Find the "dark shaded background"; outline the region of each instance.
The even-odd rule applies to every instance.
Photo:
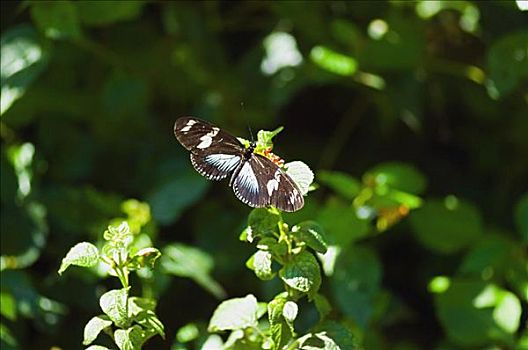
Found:
[[[198,247],[215,259],[214,277],[231,297],[252,293],[265,302],[281,289],[278,283],[260,281],[244,265],[254,248],[237,240],[250,209],[237,201],[225,183],[209,183],[193,171],[186,153],[173,137],[172,126],[178,116],[191,115],[210,120],[238,136],[249,138],[248,125],[254,130],[286,127],[275,139],[275,152],[287,160],[301,159],[312,168],[321,187],[308,195],[306,209],[289,217],[294,223],[302,219],[320,220],[330,237],[354,236],[342,247],[358,265],[364,252],[378,264],[383,278],[371,284],[352,270],[346,278],[366,284],[365,301],[340,296],[346,281],[323,280],[323,290],[334,306],[332,317],[347,325],[366,349],[474,349],[492,345],[505,349],[520,349],[528,343],[526,332],[528,278],[526,272],[528,161],[528,17],[514,1],[372,2],[255,2],[212,1],[208,2],[10,2],[1,2],[2,54],[2,197],[2,348],[46,349],[55,346],[65,349],[80,348],[84,323],[99,312],[98,296],[118,283],[78,268],[58,278],[56,270],[70,246],[82,240],[97,241],[110,219],[121,215],[120,203],[130,197],[150,203],[153,221],[146,229],[159,249],[175,241]],[[339,170],[368,186],[367,171],[385,162],[401,162],[427,180],[427,190],[406,191],[424,198],[424,205],[383,232],[375,229],[375,217],[358,232],[339,223],[344,212],[358,220],[349,199],[318,175]],[[167,328],[167,340],[153,339],[148,348],[170,348],[178,328],[190,322],[206,323],[219,300],[191,280],[158,273],[153,289],[159,300],[158,313]],[[474,311],[457,289],[443,300],[426,288],[432,278],[439,275],[449,276],[455,283],[493,284],[522,304],[523,311],[516,329],[498,330],[491,312]],[[265,73],[261,67],[264,58],[280,55],[302,55],[302,62],[280,61],[276,71]],[[448,194],[466,208],[453,218],[440,208]],[[307,304],[297,323],[302,332],[314,325],[313,307]],[[295,40],[296,48],[269,44],[274,32]],[[454,232],[427,236],[440,227]],[[19,98],[3,105],[15,89]],[[382,208],[372,204],[379,218]]]

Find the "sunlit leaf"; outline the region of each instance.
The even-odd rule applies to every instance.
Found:
[[[312,49],[310,53],[310,57],[315,64],[324,69],[332,73],[344,76],[351,76],[356,72],[358,64],[355,58],[337,52],[327,47],[323,46],[317,46]]]
[[[304,163],[300,161],[294,161],[285,164],[286,172],[297,185],[302,195],[306,195],[314,179],[314,175],[310,168]]]
[[[90,243],[87,242],[77,243],[74,247],[73,246],[67,254],[63,259],[58,273],[61,274],[71,265],[79,266],[84,267],[92,267],[96,265],[99,259],[99,253],[97,247]]]
[[[16,302],[12,294],[6,291],[2,291],[1,293],[0,291],[0,314],[8,319],[13,321],[15,320],[17,315],[17,311]]]
[[[306,221],[298,224],[292,227],[291,231],[297,240],[304,243],[317,252],[322,254],[326,253],[328,245],[324,232],[321,226],[317,223],[313,221]]]
[[[163,338],[165,338],[165,329],[163,324],[152,310],[148,310],[140,313],[135,317],[135,321],[142,326],[145,330],[159,334]]]
[[[199,329],[196,323],[189,323],[179,328],[176,334],[176,338],[179,342],[183,343],[187,343],[196,339],[199,335]]]
[[[37,34],[33,28],[27,25],[21,25],[10,29],[1,35],[1,88],[0,115],[4,114],[16,100],[23,96],[25,92],[28,88],[47,66],[48,60],[46,51],[37,39]]]
[[[83,345],[88,345],[92,343],[97,337],[102,330],[112,325],[112,321],[105,315],[99,315],[101,316],[96,316],[91,319],[85,326],[84,330],[84,334]]]
[[[99,302],[100,306],[103,311],[117,326],[122,327],[126,326],[128,322],[127,306],[128,292],[128,288],[124,288],[117,290],[111,290],[102,295]]]
[[[272,131],[263,130],[259,130],[257,134],[257,151],[261,149],[264,150],[268,148],[273,147],[273,143],[272,139],[284,129],[282,126]]]
[[[114,333],[114,339],[116,344],[120,350],[139,350],[144,341],[146,337],[145,333],[140,326],[135,325],[125,330],[123,329],[117,329]]]
[[[284,344],[287,344],[293,336],[293,329],[292,324],[287,321],[284,317],[283,313],[284,307],[288,300],[287,297],[287,293],[281,293],[268,303],[267,309],[271,335],[272,339],[276,348],[282,348]]]
[[[247,262],[246,264],[250,269],[254,271],[257,277],[263,280],[269,280],[273,278],[275,274],[272,270],[272,255],[269,251],[258,250]]]
[[[161,253],[158,249],[154,248],[143,248],[136,253],[131,259],[128,266],[132,269],[138,269],[142,268],[147,267],[151,269],[153,268],[157,260],[161,255]]]
[[[243,298],[238,298],[230,299],[221,303],[215,310],[208,327],[208,332],[216,332],[226,330],[237,330],[257,326],[257,311],[258,307],[256,298],[250,294]]]
[[[244,240],[247,240],[248,242],[252,242],[254,238],[261,236],[273,236],[274,233],[279,231],[277,225],[281,219],[280,215],[276,210],[263,208],[256,208],[251,211],[248,218],[248,226],[245,231]]]
[[[314,296],[317,292],[321,283],[321,277],[319,265],[315,257],[310,253],[304,250],[301,254],[295,255],[293,259],[287,262],[279,272],[280,278],[290,287],[301,292]]]
[[[512,341],[511,334],[519,327],[520,313],[520,305],[518,299],[511,293],[493,285],[488,285],[484,282],[468,280],[453,280],[446,292],[435,295],[435,302],[438,316],[448,336],[453,342],[465,346],[477,346],[493,340],[498,341]]]

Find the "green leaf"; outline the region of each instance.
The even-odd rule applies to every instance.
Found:
[[[379,291],[382,277],[382,266],[378,258],[372,250],[365,248],[353,248],[344,251],[340,254],[336,263],[335,272],[331,281],[332,291],[338,306],[342,312],[356,322],[361,328],[365,328],[372,317],[374,310],[374,299]]]
[[[124,288],[117,290],[111,290],[102,295],[99,302],[101,308],[106,315],[119,327],[126,327],[129,322],[127,311],[128,288]]]
[[[214,265],[212,257],[208,254],[199,249],[181,244],[172,244],[165,247],[162,251],[162,256],[159,263],[166,272],[177,276],[190,278],[216,297],[221,300],[225,295],[225,292],[220,284],[213,279],[210,275]]]
[[[262,280],[270,280],[276,275],[272,270],[272,254],[268,251],[258,250],[255,254],[251,256],[246,263],[247,267],[254,271],[257,277]]]
[[[140,350],[142,345],[146,339],[145,333],[140,326],[135,325],[125,330],[123,329],[119,329],[114,332],[114,340],[116,344],[120,350]]]
[[[187,343],[192,341],[196,339],[200,336],[200,331],[196,323],[189,323],[179,328],[176,334],[176,339],[181,343]]]
[[[142,312],[149,311],[155,311],[156,305],[156,300],[148,298],[134,297],[128,297],[128,310],[129,318],[134,318]]]
[[[330,338],[325,331],[313,334],[310,333],[302,337],[297,340],[299,344],[299,349],[306,350],[342,350],[335,342],[332,338]]]
[[[273,147],[273,143],[272,139],[284,129],[282,126],[272,131],[260,130],[259,130],[257,134],[257,151],[265,150]]]
[[[515,207],[515,217],[517,228],[524,242],[528,242],[528,193],[525,193],[518,201]]]
[[[304,221],[292,227],[291,232],[293,233],[293,237],[298,241],[306,243],[307,246],[313,249],[317,252],[323,254],[327,252],[328,244],[323,230],[321,226],[317,223],[313,221]]]
[[[274,343],[274,349],[282,349],[284,345],[288,343],[292,339],[294,335],[293,325],[287,321],[284,317],[283,313],[284,307],[288,300],[286,291],[276,296],[273,300],[268,303],[268,316],[270,327],[271,336]]]
[[[474,244],[464,258],[459,270],[463,274],[471,274],[475,276],[483,276],[488,271],[493,270],[496,275],[501,276],[506,273],[513,265],[513,259],[516,244],[506,238],[507,237],[499,232],[497,234],[489,235],[481,238]]]
[[[345,76],[350,76],[357,72],[358,64],[355,58],[337,52],[327,47],[323,46],[315,46],[310,53],[310,57],[313,62],[318,66],[325,70],[338,75]]]
[[[273,236],[278,230],[277,226],[281,218],[280,214],[276,210],[272,209],[260,208],[256,208],[251,211],[248,218],[248,226],[245,231],[246,233],[246,238],[250,243],[255,238],[261,236]]]
[[[26,91],[47,66],[48,60],[48,55],[38,40],[37,34],[33,28],[27,25],[21,25],[8,30],[1,35],[1,70],[0,68],[1,80],[0,115],[4,114],[16,100],[23,96]]]
[[[105,315],[94,316],[85,326],[84,331],[83,345],[88,345],[92,343],[97,337],[101,331],[108,327],[112,326],[112,321]]]
[[[139,313],[135,318],[135,321],[142,326],[147,332],[159,334],[163,338],[165,338],[165,334],[164,327],[163,323],[161,322],[153,311],[148,310]]]
[[[416,211],[410,218],[410,222],[414,232],[419,241],[427,247],[434,251],[447,254],[454,253],[464,248],[475,241],[482,234],[482,221],[479,213],[475,207],[468,203],[450,196],[443,201],[437,199],[433,199],[426,201],[424,206]]]
[[[163,183],[150,192],[148,196],[148,201],[152,209],[153,218],[163,225],[169,224],[177,220],[185,208],[191,205],[203,196],[210,184],[205,180],[196,174],[186,173],[176,179]]]
[[[18,342],[14,336],[13,336],[12,332],[4,323],[0,323],[0,339],[2,346],[6,344],[7,344],[6,349],[7,350],[16,349],[20,348]]]
[[[292,325],[294,321],[297,317],[298,313],[298,305],[293,301],[288,300],[284,305],[282,312],[284,319]]]
[[[129,243],[132,241],[133,237],[129,227],[128,222],[123,221],[118,225],[110,225],[104,233],[103,238],[108,241],[127,243]]]
[[[467,280],[452,280],[448,289],[434,296],[438,317],[450,340],[457,344],[467,347],[483,345],[493,341],[512,342],[512,335],[519,327],[521,311],[520,302],[513,294],[494,285],[477,280],[473,281]]]
[[[354,335],[351,330],[344,325],[340,323],[333,321],[326,321],[319,324],[316,329],[320,331],[324,331],[339,347],[341,349],[357,350],[362,349],[367,347],[364,346],[360,346],[358,340],[354,339]]]
[[[378,165],[367,172],[363,177],[363,181],[368,184],[373,184],[377,187],[388,188],[392,188],[407,192],[414,194],[421,194],[425,190],[427,182],[425,176],[413,166],[408,164],[397,162],[393,162],[389,163],[383,163]]]
[[[290,287],[300,292],[307,293],[311,296],[314,296],[317,292],[321,283],[321,277],[319,265],[314,255],[306,251],[304,251],[299,254],[294,256],[292,260],[288,261],[279,272],[280,278]]]
[[[300,161],[292,161],[284,165],[286,172],[297,185],[300,191],[303,196],[307,194],[312,183],[314,179],[314,175],[311,169],[304,162]]]
[[[0,291],[0,314],[8,319],[12,321],[16,320],[17,314],[17,308],[16,301],[13,295],[10,293],[6,291],[2,291],[1,293]]]
[[[492,98],[500,97],[511,93],[524,79],[528,78],[528,55],[526,52],[526,48],[528,40],[528,31],[524,30],[516,33],[510,33],[502,37],[493,43],[487,54],[487,64],[489,72],[488,92]]]
[[[422,64],[425,45],[425,35],[424,22],[416,16],[405,16],[397,15],[402,12],[391,11],[382,19],[388,24],[389,32],[378,40],[366,40],[358,53],[358,61],[363,70],[368,71],[384,72],[405,71],[412,69]]]
[[[93,345],[89,347],[84,350],[113,350],[104,346],[97,345]]]
[[[58,273],[61,274],[71,265],[79,266],[84,267],[91,267],[95,266],[98,262],[99,258],[99,253],[97,247],[90,243],[86,242],[82,242],[77,244],[68,251],[67,255],[63,259],[60,267]]]
[[[519,327],[520,323],[522,310],[520,302],[516,295],[510,292],[505,290],[501,290],[496,306],[493,312],[493,318],[495,322],[501,329],[510,334],[515,334]]]
[[[367,235],[369,230],[369,222],[357,217],[355,209],[351,206],[344,203],[334,198],[331,198],[319,213],[316,221],[322,226],[330,242],[341,247],[346,247],[352,242],[356,241]]]
[[[359,180],[345,173],[336,171],[321,171],[318,175],[318,181],[330,188],[338,194],[351,201],[358,195],[361,188],[361,184]]]
[[[215,310],[209,324],[208,329],[209,332],[215,332],[227,330],[241,330],[250,327],[257,327],[257,309],[258,311],[257,299],[252,295],[250,294],[243,298],[235,298],[224,301]]]
[[[132,233],[139,234],[142,227],[148,223],[151,219],[150,206],[146,203],[133,199],[129,199],[121,203],[121,209],[128,217],[127,221],[129,224]]]
[[[325,296],[319,293],[317,293],[314,297],[314,304],[319,314],[319,316],[320,320],[321,320],[325,319],[327,315],[331,312],[332,308],[329,301],[328,300]]]
[[[155,248],[144,248],[140,250],[133,256],[128,264],[128,268],[133,270],[142,268],[147,267],[153,270],[156,260],[161,256],[161,252]]]
[[[31,3],[31,16],[37,27],[43,32],[46,37],[53,39],[76,39],[81,37],[81,29],[75,6],[69,1],[40,1]]]
[[[79,16],[83,24],[91,26],[103,26],[111,24],[115,22],[132,20],[140,16],[145,2],[139,0],[137,1],[133,1],[105,0],[104,2],[84,0],[82,1],[76,1],[75,4],[78,10]]]

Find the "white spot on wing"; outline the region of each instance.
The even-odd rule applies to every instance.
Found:
[[[296,199],[298,195],[298,191],[294,188],[290,194],[290,203],[293,205],[294,204]]]
[[[185,133],[189,131],[196,122],[195,120],[189,120],[186,124],[180,131]]]
[[[268,181],[267,186],[268,195],[270,196],[272,195],[273,191],[278,189],[279,181],[275,179],[272,179]]]
[[[211,131],[200,138],[201,142],[195,147],[202,149],[209,147],[211,145],[213,137],[215,137],[218,133],[220,129],[216,127],[213,127]]]

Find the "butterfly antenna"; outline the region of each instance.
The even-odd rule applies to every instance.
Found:
[[[244,117],[246,120],[247,125],[250,135],[251,139],[251,143],[254,143],[255,141],[250,124],[246,114],[245,115],[244,102],[241,102],[241,108],[243,112]]]

